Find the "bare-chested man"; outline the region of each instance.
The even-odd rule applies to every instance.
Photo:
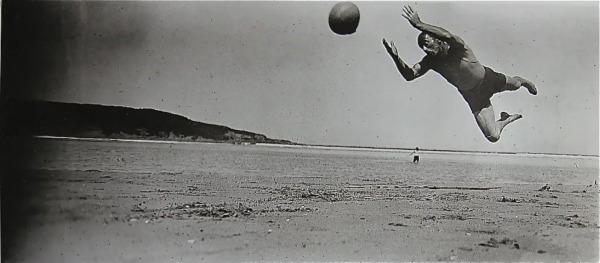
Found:
[[[389,42],[383,39],[383,44],[395,63],[401,75],[409,82],[421,76],[431,69],[437,72],[450,83],[455,86],[469,105],[478,125],[485,136],[491,143],[499,140],[501,132],[506,125],[521,118],[521,114],[510,114],[502,112],[499,120],[495,120],[495,114],[490,99],[495,93],[518,90],[522,85],[533,95],[537,95],[537,89],[532,82],[517,76],[512,77],[506,76],[480,64],[470,47],[465,44],[462,39],[442,28],[423,23],[416,12],[409,6],[405,6],[403,15],[413,27],[422,32],[418,37],[418,45],[427,55],[411,68],[401,59],[393,42]]]

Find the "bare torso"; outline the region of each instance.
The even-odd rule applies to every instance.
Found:
[[[479,62],[469,47],[465,46],[465,50],[453,50],[451,49],[447,55],[443,57],[429,57],[427,61],[432,70],[437,72],[460,91],[467,91],[478,87],[482,81],[485,75],[485,68]]]

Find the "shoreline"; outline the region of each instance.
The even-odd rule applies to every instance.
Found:
[[[466,151],[444,150],[426,150],[422,149],[419,151],[423,153],[435,154],[466,155],[506,156],[523,157],[554,157],[582,159],[596,159],[600,160],[600,156],[593,155],[577,154],[540,153],[499,152],[486,152]],[[299,148],[326,150],[362,151],[365,152],[398,152],[403,153],[412,151],[412,149],[394,148],[363,147],[359,146],[308,145],[300,144],[297,145],[292,144],[257,143],[255,144],[239,144],[242,145],[253,145],[265,147]],[[87,138],[79,137],[57,136],[37,135],[31,137],[38,139],[52,139],[63,140],[86,141],[101,141],[124,142],[159,143],[160,144],[203,144],[207,145],[226,144],[231,144],[226,142],[212,142],[190,141],[164,140],[125,139],[101,138]]]

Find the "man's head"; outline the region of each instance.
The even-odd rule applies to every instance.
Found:
[[[417,41],[420,48],[429,55],[436,56],[444,56],[448,54],[449,47],[448,43],[437,38],[432,34],[426,32],[422,32],[418,37]]]

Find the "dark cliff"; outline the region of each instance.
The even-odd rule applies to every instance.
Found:
[[[19,136],[40,135],[91,138],[137,139],[160,140],[197,141],[229,142],[234,143],[269,143],[292,144],[288,141],[271,139],[264,135],[230,128],[225,126],[196,122],[182,116],[152,109],[139,109],[117,106],[111,106],[40,101],[8,101],[4,108],[7,128],[5,134],[11,136]]]

